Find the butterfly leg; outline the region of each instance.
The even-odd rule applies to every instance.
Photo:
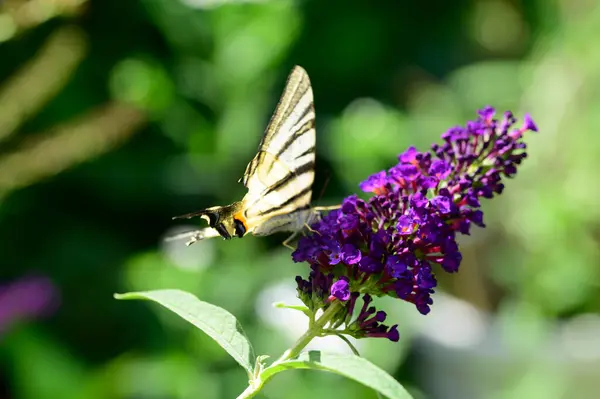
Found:
[[[188,246],[192,245],[192,244],[201,240],[204,238],[201,231],[197,231],[196,234],[192,235],[189,239],[185,244]]]
[[[288,244],[298,235],[298,232],[295,232],[291,234],[282,244],[286,247],[292,250],[293,250],[297,249]]]
[[[292,250],[295,250],[295,248],[290,245],[289,246],[289,242],[298,234],[294,233],[291,235],[282,243],[283,245],[284,246]]]
[[[284,246],[290,249],[294,250],[297,249],[288,244],[299,234],[300,234],[300,231],[296,231],[287,238],[283,243]],[[321,235],[319,232],[313,229],[306,223],[304,223],[304,227],[309,231],[314,234],[317,234]]]
[[[319,232],[313,229],[306,223],[304,223],[304,227],[309,231],[314,234],[317,234],[322,235]]]
[[[339,205],[325,206],[319,206],[313,207],[314,210],[319,211],[326,211],[333,210],[341,208],[341,204],[337,204]]]

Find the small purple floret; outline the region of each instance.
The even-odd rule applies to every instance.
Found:
[[[530,114],[526,113],[524,116],[524,120],[523,127],[525,130],[529,130],[531,131],[538,132],[538,128],[537,126],[531,117]]]
[[[347,301],[351,295],[349,282],[347,277],[343,276],[331,286],[331,295],[342,301]]]
[[[352,244],[345,244],[342,248],[342,258],[346,265],[352,265],[356,264],[360,262],[362,258],[362,253],[357,247]]]
[[[376,193],[384,187],[387,182],[386,172],[385,170],[379,172],[372,175],[366,180],[360,183],[359,187],[362,191],[367,192],[374,192]]]

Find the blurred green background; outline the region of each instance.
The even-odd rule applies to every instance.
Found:
[[[293,263],[281,237],[205,241],[187,248],[181,242],[164,244],[163,237],[201,224],[172,222],[171,216],[240,199],[244,188],[236,182],[254,153],[292,65],[302,65],[312,78],[317,116],[318,163],[313,198],[317,205],[333,204],[358,190],[357,184],[368,175],[395,163],[396,155],[412,144],[424,151],[447,128],[474,118],[476,110],[488,104],[518,114],[531,113],[542,133],[528,136],[529,158],[501,197],[485,203],[487,227],[462,240],[464,259],[460,274],[442,277],[431,315],[423,316],[399,301],[380,301],[400,327],[400,344],[367,339],[357,343],[363,355],[399,379],[418,398],[594,398],[600,391],[600,205],[600,138],[600,7],[595,0],[492,0],[408,2],[393,1],[59,0],[3,0],[0,9],[0,399],[91,398],[139,399],[232,398],[245,389],[246,375],[216,344],[181,320],[150,303],[115,301],[114,292],[166,288],[182,288],[229,310],[241,320],[258,353],[278,356],[305,328],[303,317],[271,306],[274,301],[295,302],[294,276],[307,273],[305,265]],[[340,377],[307,371],[295,371],[276,377],[261,394],[263,398],[376,398],[373,392]],[[312,347],[333,351],[347,351],[342,342],[326,338]]]

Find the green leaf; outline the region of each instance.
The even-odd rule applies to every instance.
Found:
[[[303,305],[288,305],[282,302],[277,302],[272,305],[276,308],[285,309],[296,310],[301,312],[308,316],[310,318],[312,317],[312,313],[311,313],[310,309]]]
[[[365,359],[354,355],[346,354],[341,354],[323,353],[319,351],[309,351],[299,355],[297,359],[288,360],[274,364],[270,367],[265,369],[260,376],[261,380],[265,381],[277,373],[283,371],[291,369],[312,369],[331,372],[341,375],[354,380],[379,392],[391,399],[412,399],[412,397],[399,382],[383,370]]]
[[[219,307],[202,301],[188,292],[173,289],[115,294],[115,299],[141,299],[153,301],[172,311],[210,336],[234,358],[244,369],[252,376],[255,359],[255,354],[249,341],[236,318],[230,313]]]

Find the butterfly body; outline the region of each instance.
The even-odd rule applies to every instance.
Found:
[[[315,161],[315,117],[312,88],[306,71],[297,65],[289,75],[284,91],[260,143],[258,152],[247,166],[241,181],[248,191],[242,200],[226,206],[217,206],[177,217],[174,219],[189,218],[199,216],[208,221],[209,227],[173,237],[170,239],[189,238],[188,245],[202,239],[219,236],[229,239],[235,236],[242,237],[251,233],[258,236],[270,235],[276,232],[296,232],[319,219],[320,209],[310,207]]]

